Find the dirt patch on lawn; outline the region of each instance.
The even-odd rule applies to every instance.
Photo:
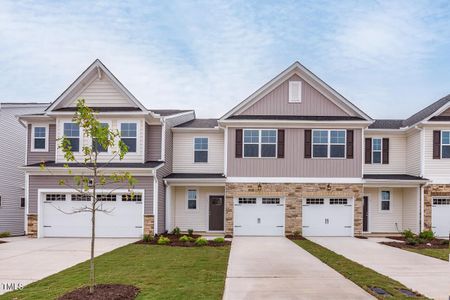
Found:
[[[89,291],[89,287],[83,287],[72,291],[58,298],[58,300],[82,300],[86,299],[91,300],[132,300],[136,298],[139,292],[139,288],[130,285],[114,284],[100,284],[95,286],[94,293],[90,294]]]

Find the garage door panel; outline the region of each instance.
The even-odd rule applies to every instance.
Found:
[[[448,237],[450,233],[450,198],[434,198],[432,208],[432,229],[434,233],[435,231],[436,236],[444,237]]]

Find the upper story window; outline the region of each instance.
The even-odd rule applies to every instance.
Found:
[[[346,130],[313,130],[312,149],[313,158],[345,158],[346,136]]]
[[[137,152],[137,123],[121,123],[121,140],[126,144],[128,148],[128,152],[134,153]]]
[[[194,162],[208,162],[208,138],[200,137],[196,138],[194,138]]]
[[[302,82],[300,81],[289,81],[289,102],[292,103],[300,103],[302,99],[301,95],[302,91]]]
[[[277,129],[244,129],[243,149],[244,157],[254,157],[275,158],[277,153]]]
[[[31,151],[48,151],[47,147],[48,143],[47,142],[48,138],[47,133],[47,127],[45,126],[33,126],[33,134],[32,147]]]
[[[193,209],[193,210],[197,209],[197,197],[198,193],[196,189],[188,189],[187,194],[187,208],[189,209]]]
[[[390,191],[384,190],[382,191],[381,192],[381,211],[390,211],[391,193]]]
[[[75,123],[64,123],[64,135],[66,138],[70,143],[72,152],[79,152],[80,148],[80,132],[79,125]]]
[[[450,158],[450,131],[442,131],[441,134],[441,157],[444,158]]]
[[[382,162],[382,139],[380,138],[372,138],[372,163],[375,164],[381,164]]]
[[[92,142],[92,147],[96,149],[98,153],[107,152],[108,152],[108,147],[105,147],[98,143],[97,143],[96,139],[93,139]],[[110,127],[109,126],[109,124],[107,123],[100,123],[101,127],[106,128]]]

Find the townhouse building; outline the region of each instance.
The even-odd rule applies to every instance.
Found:
[[[99,217],[98,236],[139,236],[145,233],[160,233],[178,227],[183,231],[190,229],[204,233],[220,233],[228,235],[286,235],[298,233],[307,236],[357,236],[365,234],[392,234],[407,229],[417,232],[424,229],[432,229],[439,235],[447,236],[450,230],[450,151],[450,95],[405,120],[374,120],[298,62],[292,65],[218,119],[197,119],[193,111],[155,110],[145,108],[112,74],[98,59],[59,97],[43,113],[22,115],[20,120],[27,125],[29,145],[33,145],[36,130],[46,132],[45,148],[37,151],[28,145],[26,169],[26,197],[27,233],[38,237],[55,236],[88,236],[90,223],[84,215],[64,215],[54,207],[72,207],[78,205],[79,198],[73,190],[61,188],[57,183],[61,177],[71,180],[63,167],[64,159],[54,141],[61,136],[71,137],[78,146],[89,143],[71,121],[77,99],[84,98],[87,104],[98,111],[99,119],[121,132],[131,150],[122,161],[114,161],[110,170],[128,170],[139,180],[134,189],[139,196],[134,202],[126,201],[129,190],[117,190],[107,204],[115,208],[114,213]],[[52,175],[39,170],[40,161],[45,161]],[[112,155],[106,151],[100,157],[106,162]],[[83,171],[74,164],[74,173]]]

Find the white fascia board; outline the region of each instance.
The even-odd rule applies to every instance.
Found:
[[[365,131],[370,134],[381,134],[398,135],[402,135],[406,133],[407,132],[407,128],[393,129],[372,129],[369,128],[365,129]]]
[[[417,187],[429,181],[425,180],[371,180],[368,179],[364,180],[364,186],[367,187]]]
[[[225,120],[220,122],[220,126],[233,127],[252,126],[267,127],[282,126],[288,128],[322,128],[325,126],[328,128],[341,128],[344,126],[348,128],[357,128],[368,127],[366,126],[372,122],[366,121],[316,121],[294,120]]]
[[[188,111],[172,115],[169,115],[162,118],[167,119],[169,119],[182,116],[190,114],[194,114],[195,117],[195,112],[194,110],[190,110]]]
[[[86,168],[80,167],[70,167],[69,169],[62,167],[48,167],[49,170],[41,170],[40,167],[32,167],[26,166],[24,167],[19,167],[19,169],[23,169],[30,175],[34,175],[49,176],[53,175],[66,176],[72,176],[81,175],[92,176],[92,172]],[[104,175],[111,175],[118,172],[128,172],[132,174],[132,176],[155,176],[157,168],[148,169],[150,168],[102,168],[101,171]],[[71,174],[67,173],[70,168]]]
[[[355,177],[343,178],[335,178],[321,177],[317,178],[309,177],[311,178],[301,177],[227,177],[226,182],[229,183],[328,183],[332,184],[335,183],[339,184],[344,183],[355,184],[359,184],[364,182],[362,178]]]
[[[208,128],[201,128],[183,127],[173,127],[171,128],[172,132],[182,132],[186,133],[193,132],[206,132],[217,133],[222,131],[224,129],[218,128],[220,127]]]
[[[168,184],[173,185],[183,186],[181,185],[196,185],[194,186],[201,185],[205,185],[209,186],[213,185],[224,186],[226,182],[226,178],[220,179],[215,178],[211,179],[201,178],[202,179],[196,178],[189,179],[181,178],[167,178],[163,180]]]

